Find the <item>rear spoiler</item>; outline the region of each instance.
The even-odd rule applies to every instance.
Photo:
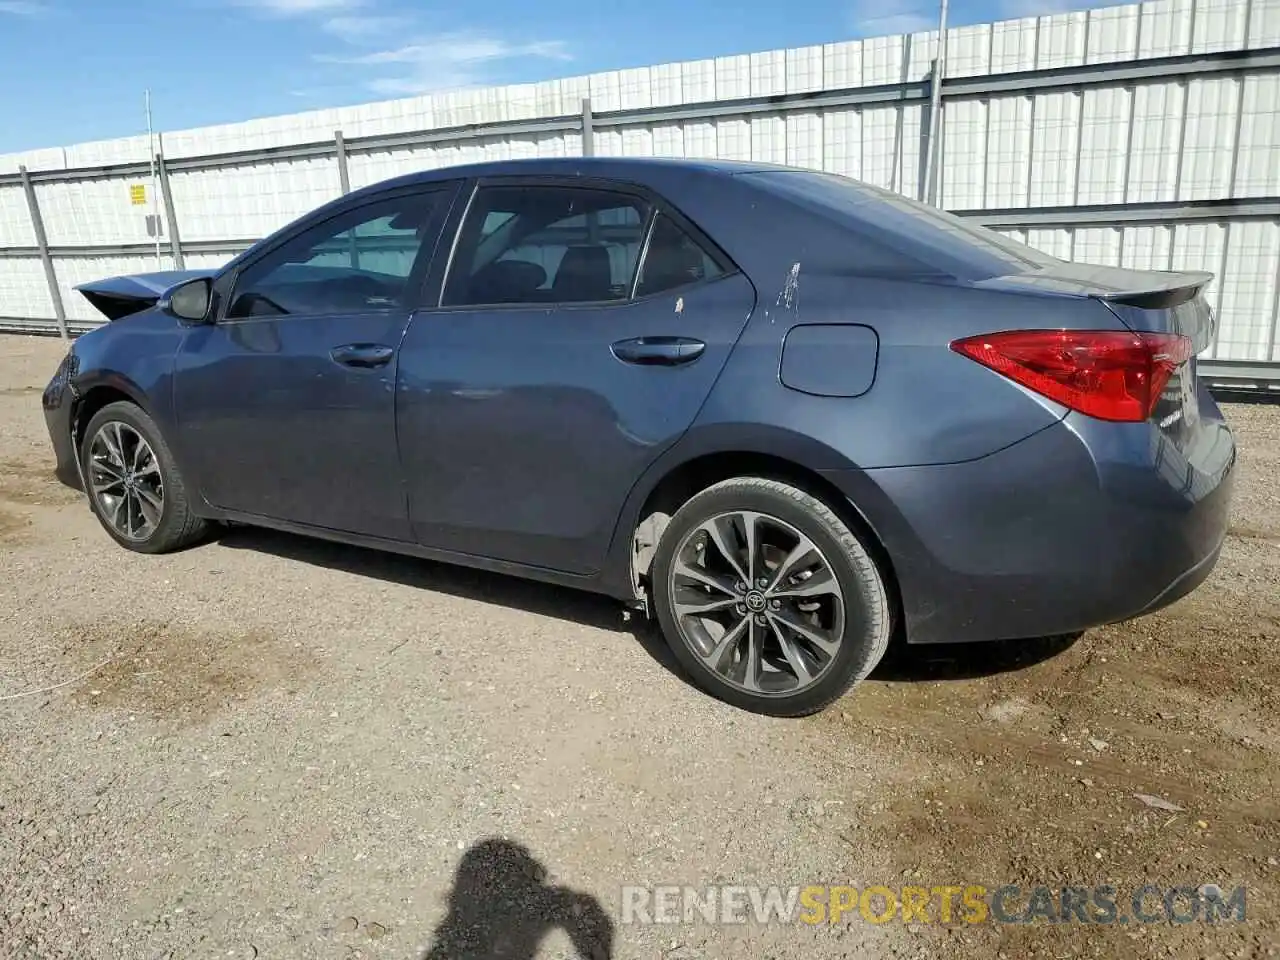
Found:
[[[1213,273],[1200,271],[1188,272],[1155,271],[1141,274],[1124,289],[1100,290],[1091,295],[1101,302],[1130,330],[1160,333],[1173,333],[1189,338],[1195,354],[1200,354],[1212,344],[1217,334],[1217,318],[1210,304],[1201,296],[1203,289],[1213,278]]]
[[[1214,275],[1203,271],[1162,271],[1140,270],[1065,261],[1060,261],[1052,266],[1037,270],[1011,274],[980,281],[975,285],[982,288],[1042,295],[1090,298],[1114,305],[1156,310],[1175,307],[1195,298]]]
[[[218,271],[210,269],[165,271],[113,277],[77,285],[75,289],[111,322],[151,307],[170,289],[190,280],[202,278],[211,278]]]
[[[1161,271],[1147,274],[1150,281],[1143,284],[1140,289],[1121,290],[1094,293],[1096,298],[1109,303],[1149,310],[1172,309],[1195,298],[1206,284],[1213,280],[1213,273],[1202,271],[1187,271],[1181,272]]]

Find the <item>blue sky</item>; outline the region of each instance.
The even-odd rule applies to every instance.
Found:
[[[156,129],[172,130],[473,85],[530,81],[627,67],[927,29],[937,23],[937,0],[644,0],[612,7],[603,0],[496,0],[446,3],[423,0],[0,0],[0,153],[146,132],[142,90],[151,87]],[[1100,5],[1104,0],[951,0],[951,23],[958,24]]]

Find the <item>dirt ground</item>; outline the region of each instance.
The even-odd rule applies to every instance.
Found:
[[[110,543],[77,495],[55,483],[38,397],[63,348],[52,340],[0,336],[0,956],[7,958],[396,958],[402,960],[575,957],[657,958],[1244,957],[1280,956],[1280,406],[1228,405],[1241,450],[1233,528],[1217,571],[1198,592],[1161,613],[1075,639],[893,653],[868,682],[824,714],[801,721],[768,720],[730,710],[679,680],[651,629],[625,623],[609,601],[477,573],[246,529],[169,558],[136,557]],[[998,886],[1037,887],[1114,885],[1121,915],[1143,884],[1247,891],[1245,923],[940,923],[937,909],[913,922],[868,923],[854,911],[839,925],[624,924],[622,885],[708,884]]]

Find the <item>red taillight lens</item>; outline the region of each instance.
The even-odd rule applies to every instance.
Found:
[[[1193,355],[1190,339],[1174,334],[1116,331],[1023,330],[994,333],[952,341],[951,349],[982,364],[1020,384],[1074,410],[1103,420],[1137,422],[1149,418],[1173,372]]]

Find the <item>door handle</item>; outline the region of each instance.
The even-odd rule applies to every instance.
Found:
[[[391,359],[394,353],[394,348],[385,345],[368,343],[352,343],[333,348],[330,352],[331,359],[341,365],[360,368],[374,368],[386,365]]]
[[[617,359],[623,362],[640,365],[650,365],[673,366],[689,363],[697,359],[705,350],[706,344],[699,340],[685,337],[667,336],[629,338],[611,344],[611,351]]]

